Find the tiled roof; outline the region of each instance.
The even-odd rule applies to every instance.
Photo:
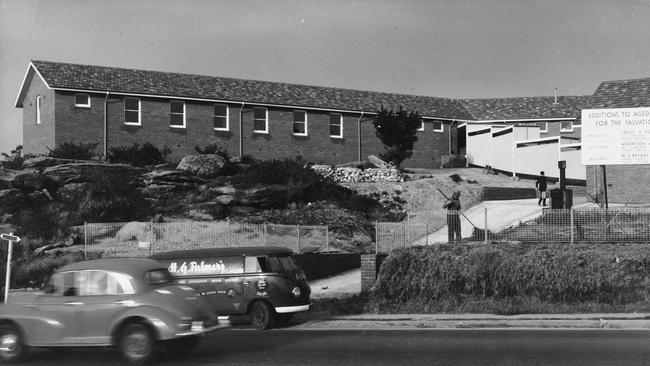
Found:
[[[582,107],[589,102],[590,96],[558,96],[556,105],[554,97],[531,97],[509,98],[473,99],[464,99],[460,101],[476,120],[507,120],[530,119],[573,118],[579,116]]]
[[[130,69],[41,61],[31,61],[35,67],[51,88],[58,89],[77,89],[104,92],[143,94],[148,95],[233,101],[245,101],[249,103],[269,104],[355,111],[375,112],[382,106],[391,109],[396,109],[400,106],[407,110],[414,110],[424,116],[455,119],[471,119],[471,116],[457,100],[452,99],[325,87],[209,76]]]
[[[593,109],[602,108],[623,108],[650,107],[650,78],[611,81],[605,81],[600,84],[593,96],[589,108]]]

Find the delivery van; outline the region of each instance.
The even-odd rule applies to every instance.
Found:
[[[210,303],[214,312],[220,315],[239,315],[250,314],[253,327],[262,330],[288,323],[295,313],[309,310],[310,304],[310,289],[305,274],[293,258],[293,253],[289,248],[275,247],[245,247],[243,248],[214,248],[176,251],[154,254],[150,258],[163,262],[178,283],[193,287]]]

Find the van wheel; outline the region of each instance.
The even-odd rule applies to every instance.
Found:
[[[126,326],[121,333],[119,344],[120,351],[124,359],[131,364],[136,365],[142,365],[152,360],[155,353],[155,341],[152,333],[147,325],[140,323],[131,323]]]
[[[24,340],[20,331],[15,325],[7,323],[0,326],[0,359],[5,362],[10,363],[17,362],[23,357],[27,350],[27,348],[24,344]]]
[[[261,301],[257,301],[252,305],[251,312],[251,319],[253,327],[259,330],[265,330],[271,328],[274,324],[274,312],[272,308],[265,302]]]

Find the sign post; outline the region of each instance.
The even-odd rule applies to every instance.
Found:
[[[0,239],[9,241],[7,260],[6,271],[5,289],[4,296],[4,303],[7,304],[8,302],[8,296],[10,284],[11,259],[12,255],[12,251],[13,243],[15,242],[17,243],[21,241],[21,238],[10,233],[11,234],[1,234]]]

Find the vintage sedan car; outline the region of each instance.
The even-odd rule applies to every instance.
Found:
[[[30,347],[115,346],[127,361],[133,364],[145,363],[153,357],[161,344],[179,352],[190,351],[198,342],[202,334],[228,326],[228,320],[220,321],[193,288],[176,285],[172,276],[161,263],[148,259],[118,259],[102,259],[73,263],[60,268],[51,278],[44,291],[12,293],[6,304],[0,305],[0,359],[7,362],[18,361]]]

